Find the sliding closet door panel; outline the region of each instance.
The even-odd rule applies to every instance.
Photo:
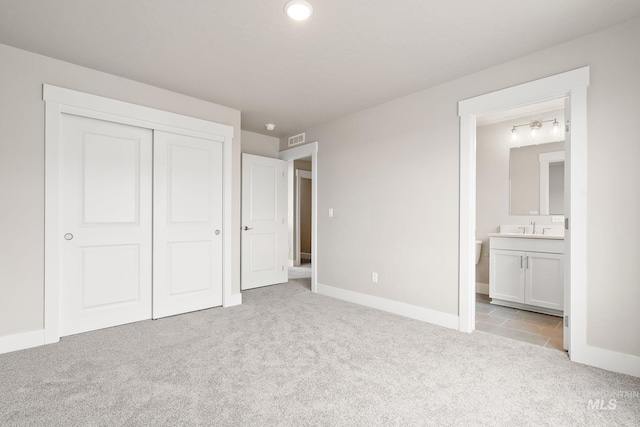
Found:
[[[222,305],[222,142],[156,131],[154,135],[154,266],[153,317],[157,318]]]
[[[152,131],[104,121],[63,114],[61,136],[61,224],[64,235],[59,236],[61,248],[61,335],[68,335],[151,318],[152,182]]]

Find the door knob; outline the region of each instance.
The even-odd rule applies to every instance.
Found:
[[[67,240],[72,240],[74,236],[70,233],[66,233],[64,236],[64,239]]]
[[[244,227],[244,231],[252,230],[254,228],[252,228],[245,226]]]
[[[215,230],[215,235],[220,235],[220,230],[218,229]]]

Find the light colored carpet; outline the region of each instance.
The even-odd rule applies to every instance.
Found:
[[[330,426],[423,425],[640,425],[640,379],[571,363],[562,352],[483,333],[466,334],[309,293],[305,277],[282,284],[243,292],[243,306],[212,309],[154,321],[147,321],[64,338],[60,343],[0,356],[0,426],[222,425],[227,426],[314,425]],[[589,409],[589,400],[616,398],[615,410]]]

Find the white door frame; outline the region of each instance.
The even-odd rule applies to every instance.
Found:
[[[59,268],[61,235],[59,197],[60,192],[59,165],[61,119],[63,113],[140,127],[219,141],[223,144],[223,307],[240,304],[241,299],[231,293],[232,272],[231,255],[232,217],[231,184],[233,127],[138,105],[45,84],[43,88],[43,99],[45,103],[45,254],[44,311],[44,344],[58,342],[60,338],[59,322],[60,286],[60,273]]]
[[[301,263],[301,251],[300,247],[301,243],[300,230],[300,212],[301,208],[300,199],[300,185],[302,179],[307,179],[311,180],[313,185],[312,172],[300,169],[295,169],[296,181],[296,199],[295,206],[296,228],[295,237],[296,243],[295,248],[296,248],[295,252],[294,265],[299,266]]]
[[[561,98],[568,97],[571,108],[571,147],[567,148],[567,157],[571,163],[570,170],[571,194],[564,200],[570,207],[570,237],[565,251],[570,276],[570,311],[571,331],[570,342],[571,360],[583,363],[587,358],[587,313],[586,309],[587,257],[586,247],[587,205],[587,88],[589,84],[589,66],[465,100],[459,102],[458,107],[460,119],[460,201],[459,250],[459,331],[472,332],[475,328],[475,239],[476,217],[476,117],[483,114]]]
[[[317,293],[317,279],[318,255],[317,246],[318,248],[317,219],[317,208],[318,166],[317,156],[318,148],[318,142],[317,141],[279,152],[279,158],[288,161],[290,170],[293,170],[293,161],[311,156],[312,160],[312,235],[311,271],[311,291]],[[293,236],[290,237],[289,244],[293,248]],[[289,182],[289,190],[293,186],[293,182]],[[290,197],[294,197],[292,191],[290,191]]]

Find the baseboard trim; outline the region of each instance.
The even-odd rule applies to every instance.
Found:
[[[317,293],[327,296],[361,305],[395,314],[452,329],[458,330],[459,326],[459,317],[457,316],[422,307],[387,299],[364,294],[317,283]]]
[[[311,260],[311,253],[300,252],[300,258],[302,259]]]
[[[476,293],[485,294],[485,295],[489,295],[489,284],[478,282],[476,282]]]
[[[233,294],[228,297],[224,302],[223,307],[230,307],[240,305],[242,304],[242,295],[243,294],[239,293],[237,294]]]
[[[640,357],[638,356],[618,352],[593,346],[587,345],[581,351],[569,354],[572,361],[614,372],[630,375],[636,377],[640,377]]]
[[[45,344],[45,333],[43,329],[39,330],[22,333],[0,337],[0,354],[21,350],[34,347],[40,346]]]

